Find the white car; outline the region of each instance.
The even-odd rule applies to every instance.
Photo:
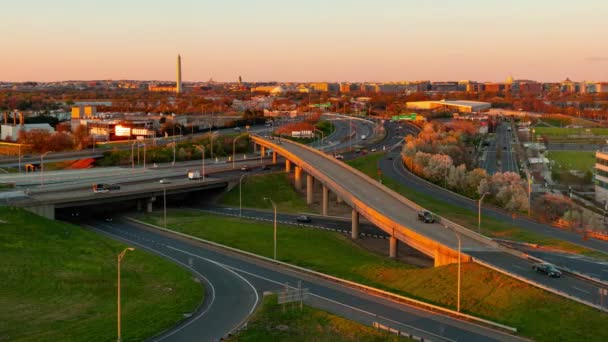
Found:
[[[160,182],[158,183],[163,184],[168,184],[172,182],[168,179],[162,179],[158,181]]]

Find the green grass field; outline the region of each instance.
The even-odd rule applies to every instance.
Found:
[[[346,236],[338,233],[279,225],[278,230],[278,258],[283,261],[433,303],[451,308],[455,308],[457,266],[453,265],[435,268],[423,269],[404,264],[372,253],[355,244]],[[473,263],[463,264],[462,295],[462,308],[465,312],[516,327],[525,335],[540,341],[553,341],[553,336],[559,336],[564,341],[602,341],[608,339],[608,329],[597,330],[608,319],[608,315],[549,293]],[[168,227],[173,230],[272,258],[273,244],[273,231],[271,223],[252,222],[235,218],[211,215],[195,211],[170,211],[168,218]],[[147,222],[160,225],[163,217],[158,214],[141,214],[139,218]]]
[[[279,211],[284,212],[299,213],[309,211],[305,201],[294,189],[285,173],[272,173],[274,174],[257,175],[244,178],[242,186],[242,203],[243,207],[266,209],[272,209],[272,205],[270,201],[264,200],[264,197],[270,197],[277,205]],[[220,198],[220,204],[239,207],[239,187],[237,186]]]
[[[57,221],[51,221],[18,209],[0,207],[0,324],[0,341],[116,341],[116,256],[127,246],[79,227]],[[183,314],[194,311],[202,301],[203,290],[188,271],[164,259],[140,250],[127,253],[122,265],[123,341],[141,341],[171,327],[183,318]]]
[[[571,135],[587,135],[591,138],[595,135],[605,136],[608,135],[608,128],[572,128],[550,127],[536,127],[534,128],[536,136],[561,137]]]
[[[487,218],[482,218],[482,234],[493,237],[533,243],[537,243],[542,245],[551,246],[565,250],[608,260],[608,256],[604,253],[598,252],[561,240],[552,238],[527,231],[518,227],[511,222],[499,220]],[[477,212],[463,209],[459,206],[453,205],[440,200],[411,188],[407,187],[388,177],[382,176],[383,184],[399,193],[405,197],[414,200],[416,203],[429,210],[447,218],[452,221],[476,231],[477,229]],[[378,160],[383,157],[382,153],[377,153],[352,160],[347,163],[360,170],[375,179],[377,178],[377,170]]]
[[[592,171],[594,167],[595,163],[595,152],[577,151],[551,151],[547,154],[549,159],[555,161],[555,166],[560,170],[564,171],[573,170],[577,170],[583,172]]]
[[[373,342],[412,341],[407,338],[401,337],[333,315],[325,311],[306,306],[301,310],[294,304],[288,304],[284,313],[281,305],[277,304],[277,295],[265,296],[261,306],[249,321],[248,328],[226,341],[235,342],[280,342],[317,341],[337,342],[360,341]],[[276,326],[286,326],[287,330],[278,330]]]

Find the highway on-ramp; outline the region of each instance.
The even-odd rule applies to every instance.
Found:
[[[129,244],[137,248],[143,248],[166,257],[185,265],[192,264],[194,269],[209,280],[216,290],[215,303],[205,305],[202,310],[209,310],[201,315],[200,313],[176,328],[176,332],[170,331],[154,341],[215,341],[237,325],[246,317],[257,300],[248,283],[253,285],[258,295],[265,291],[276,291],[284,288],[287,282],[293,287],[301,280],[303,288],[308,288],[311,294],[307,303],[331,312],[368,325],[377,322],[434,341],[498,341],[521,340],[517,337],[445,316],[401,304],[335,283],[256,259],[205,244],[177,237],[175,235],[148,229],[129,222],[117,221],[111,224],[89,223],[96,231]]]

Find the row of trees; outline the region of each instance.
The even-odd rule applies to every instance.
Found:
[[[80,150],[86,148],[91,145],[92,141],[85,126],[78,126],[74,132],[71,132],[62,125],[57,126],[57,131],[53,132],[45,131],[47,130],[36,129],[29,131],[22,131],[19,133],[18,142],[27,146],[26,151],[37,153],[43,153],[49,151],[54,151],[56,152],[70,150]]]
[[[438,123],[428,123],[423,126],[418,136],[408,136],[402,151],[402,159],[407,168],[416,174],[428,180],[451,190],[472,198],[477,198],[488,192],[488,200],[508,210],[515,211],[522,211],[528,209],[528,197],[519,174],[508,172],[488,175],[484,169],[476,168],[468,168],[467,165],[471,165],[470,157],[463,142],[469,133],[458,130],[446,130],[445,126]]]

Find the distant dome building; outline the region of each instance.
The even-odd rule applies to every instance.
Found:
[[[513,76],[511,75],[506,79],[506,83],[508,84],[512,84],[514,81]]]

